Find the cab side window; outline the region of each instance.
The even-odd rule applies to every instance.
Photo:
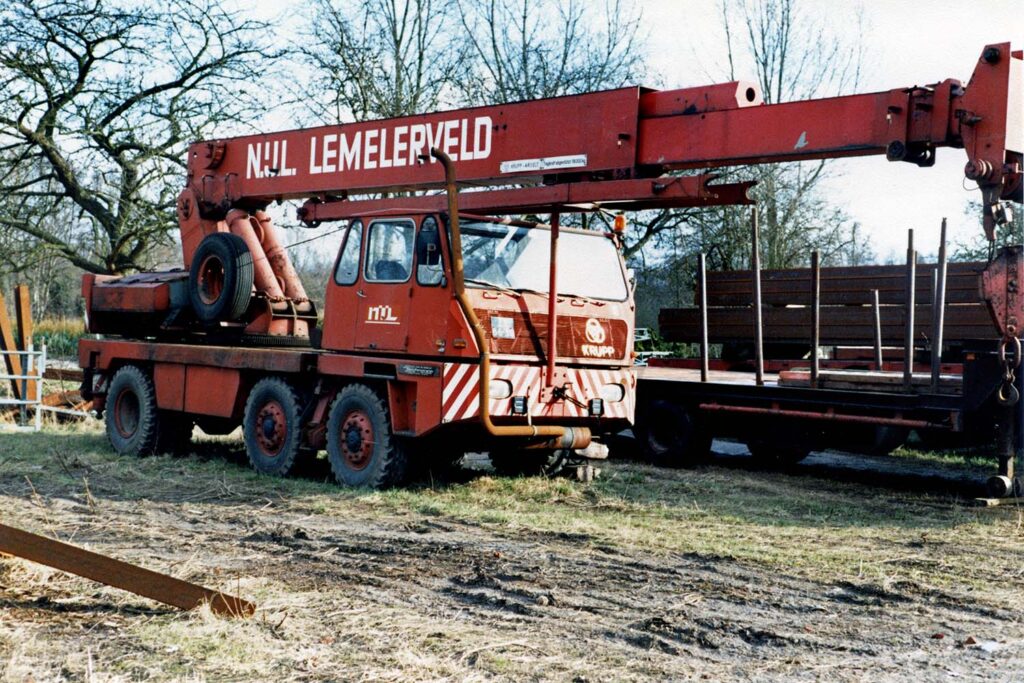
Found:
[[[367,257],[364,273],[367,281],[378,282],[406,282],[410,277],[413,258],[414,224],[410,221],[375,221],[369,226]]]
[[[361,251],[363,226],[360,221],[354,221],[350,226],[336,267],[334,279],[338,285],[353,285],[358,278],[359,270],[359,263]]]
[[[432,217],[426,217],[422,222],[417,238],[416,249],[416,272],[418,285],[435,286],[441,283],[443,278],[443,268],[440,235],[436,219]]]

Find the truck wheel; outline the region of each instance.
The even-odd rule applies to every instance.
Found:
[[[509,449],[492,451],[488,454],[492,465],[499,476],[507,477],[526,476],[554,476],[562,470],[566,462],[566,450],[543,450]]]
[[[270,377],[261,380],[254,386],[247,399],[243,419],[243,435],[250,464],[257,472],[277,476],[286,476],[293,470],[299,458],[302,444],[302,401],[296,389],[288,382],[280,378]]]
[[[341,390],[333,402],[328,418],[327,435],[327,450],[331,469],[339,484],[355,487],[385,488],[398,485],[404,481],[407,470],[407,456],[392,432],[387,407],[378,394],[365,385],[351,384]]]
[[[157,408],[155,390],[151,377],[137,366],[127,365],[119,369],[112,378],[107,395],[105,421],[108,438],[117,453],[130,456],[147,456],[156,453],[160,444],[160,416]]]
[[[252,256],[243,239],[234,234],[217,232],[207,235],[194,253],[190,269],[189,284],[189,294],[192,307],[199,320],[206,322],[231,321],[243,315],[248,307],[252,292],[254,273]]]
[[[676,468],[695,466],[710,459],[712,438],[710,434],[699,425],[693,412],[675,403],[667,401],[653,401],[647,408],[638,432],[645,452],[650,462],[656,466]]]

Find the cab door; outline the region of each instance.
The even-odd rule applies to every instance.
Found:
[[[428,215],[422,218],[417,234],[415,253],[415,285],[410,299],[411,305],[409,353],[418,356],[438,356],[446,353],[452,294],[452,285],[450,281],[450,265],[444,256],[446,252],[442,238],[442,230],[436,216]]]
[[[322,347],[328,349],[348,352],[354,348],[356,323],[358,311],[357,303],[359,299],[356,293],[360,287],[361,260],[364,242],[364,226],[362,221],[356,219],[351,222],[342,242],[331,279],[328,284],[325,296],[325,306]]]
[[[412,279],[415,226],[414,220],[404,218],[388,218],[371,221],[367,227],[365,257],[360,281],[355,291],[356,297],[355,348],[378,351],[405,351],[408,345],[409,324],[411,312]]]

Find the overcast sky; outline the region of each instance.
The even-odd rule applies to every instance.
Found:
[[[1024,49],[1024,0],[866,0],[862,3],[806,0],[802,6],[826,14],[835,30],[857,32],[856,24],[850,20],[851,7],[862,6],[867,25],[864,77],[859,92],[870,92],[957,78],[966,84],[985,44],[1010,41],[1015,49]],[[835,161],[841,178],[832,183],[832,195],[863,226],[880,258],[904,258],[907,228],[915,227],[915,240],[921,253],[936,253],[941,217],[948,217],[951,241],[965,241],[981,229],[976,217],[964,215],[964,203],[980,193],[968,190],[962,180],[966,155],[961,149],[939,149],[935,167],[924,169],[908,163],[889,163],[882,156]],[[724,38],[717,10],[717,0],[638,0],[649,35],[649,63],[662,76],[664,89],[706,83],[705,73],[716,64],[714,54],[721,54]]]
[[[1016,50],[1024,47],[1024,0],[802,0],[801,9],[814,13],[840,34],[855,37],[859,29],[852,15],[860,7],[866,25],[864,70],[858,92],[870,92],[933,83],[952,77],[967,83],[985,44],[1012,41]],[[964,150],[939,149],[935,167],[923,169],[908,163],[889,163],[881,156],[834,161],[837,178],[830,182],[830,196],[862,225],[880,259],[904,259],[907,228],[914,227],[918,249],[923,255],[936,253],[941,218],[948,217],[951,242],[965,242],[982,231],[976,216],[964,214],[966,201],[979,195],[963,181]],[[642,33],[647,34],[647,61],[651,70],[648,85],[666,89],[706,84],[718,80],[724,61],[724,40],[717,0],[633,0],[642,13]],[[262,17],[294,26],[303,3],[298,0],[281,0],[271,3],[254,0],[224,0],[229,4]],[[287,41],[290,27],[282,26],[278,36]],[[753,80],[753,72],[736,76]]]

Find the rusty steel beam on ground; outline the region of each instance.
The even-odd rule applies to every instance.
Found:
[[[251,616],[257,608],[253,603],[153,571],[42,536],[0,524],[0,552],[41,564],[121,589],[185,610],[191,610],[207,602],[214,613],[227,616]]]

